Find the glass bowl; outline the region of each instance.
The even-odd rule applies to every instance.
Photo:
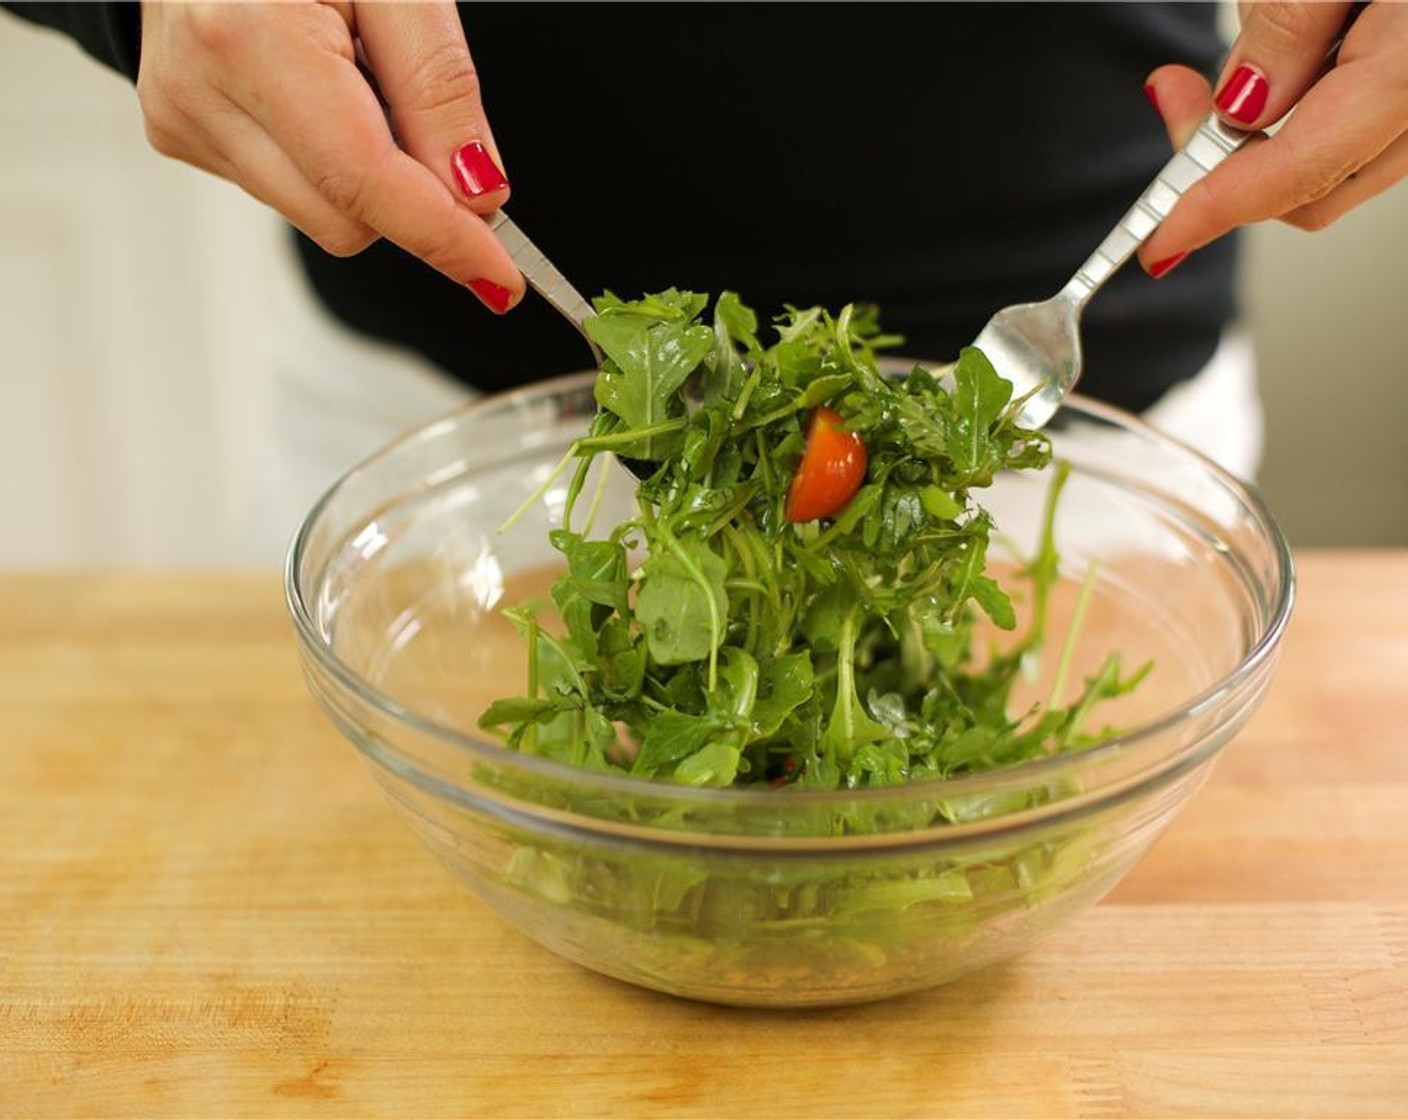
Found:
[[[492,699],[524,692],[525,647],[499,609],[545,589],[558,559],[546,536],[560,521],[565,489],[551,487],[507,533],[496,528],[537,489],[595,413],[591,375],[579,375],[482,401],[409,434],[349,472],[308,515],[290,551],[285,586],[310,690],[429,849],[503,917],[553,952],[618,979],[687,997],[729,1004],[792,1006],[862,1002],[936,985],[1019,952],[1094,903],[1126,874],[1204,780],[1220,749],[1245,724],[1267,689],[1292,601],[1292,562],[1284,539],[1257,496],[1207,460],[1117,411],[1074,398],[1048,427],[1056,454],[1073,466],[1054,524],[1063,565],[1049,624],[1058,635],[1084,592],[1083,618],[1064,678],[1076,684],[1116,650],[1127,667],[1154,662],[1144,685],[1100,710],[1100,723],[1123,728],[1088,748],[984,775],[875,789],[816,792],[696,788],[576,769],[504,748],[477,729],[476,719]],[[1035,547],[1050,473],[1008,475],[978,496],[1017,555]],[[633,512],[633,479],[607,462],[597,523],[606,527]],[[1050,690],[1057,649],[1030,668],[1030,699]]]

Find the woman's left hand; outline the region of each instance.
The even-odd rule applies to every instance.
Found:
[[[1154,70],[1145,89],[1164,119],[1174,146],[1181,146],[1213,107],[1230,126],[1256,132],[1296,109],[1274,136],[1253,138],[1188,191],[1139,252],[1140,263],[1153,277],[1166,274],[1189,253],[1243,224],[1277,218],[1305,230],[1319,230],[1408,175],[1408,3],[1380,0],[1363,6],[1327,70],[1326,57],[1355,5],[1289,0],[1245,0],[1240,6],[1243,26],[1218,79],[1216,97],[1205,79],[1186,67],[1171,65]]]

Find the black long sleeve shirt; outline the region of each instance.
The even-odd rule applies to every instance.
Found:
[[[888,328],[906,336],[906,355],[945,361],[974,336],[993,309],[1054,294],[1109,230],[1170,154],[1163,127],[1141,90],[1150,69],[1175,60],[1213,74],[1221,56],[1213,3],[903,4],[589,4],[479,3],[460,7],[490,117],[514,187],[510,213],[581,291],[632,295],[672,285],[710,293],[733,288],[764,315],[794,305],[876,301]],[[384,241],[351,259],[333,258],[299,235],[298,251],[314,289],[332,313],[355,330],[413,347],[465,382],[488,392],[584,366],[589,358],[576,334],[535,297],[498,320],[463,289]],[[1085,392],[1138,411],[1203,366],[1235,311],[1234,236],[1203,249],[1157,283],[1131,265],[1114,277],[1085,313]],[[20,16],[64,30],[97,58],[134,78],[141,58],[136,4],[5,4]]]

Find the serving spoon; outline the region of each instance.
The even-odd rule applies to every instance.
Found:
[[[598,371],[604,362],[604,354],[587,331],[585,322],[596,314],[588,301],[532,242],[501,208],[487,219],[488,226],[499,238],[530,287],[572,324],[589,347]],[[655,472],[656,464],[618,454],[615,459],[640,481],[645,481]]]
[[[586,331],[585,321],[596,314],[588,301],[529,239],[501,208],[486,219],[489,227],[497,236],[531,288],[535,291],[575,327],[588,346],[599,369],[604,359],[604,354]]]

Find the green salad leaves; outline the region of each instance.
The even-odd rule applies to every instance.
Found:
[[[631,301],[603,295],[587,328],[606,356],[594,391],[602,410],[553,477],[571,472],[565,523],[550,539],[566,563],[548,604],[518,605],[507,612],[527,640],[527,693],[492,704],[479,721],[513,747],[579,766],[702,786],[792,785],[816,789],[883,785],[1003,767],[1089,742],[1082,726],[1093,704],[1133,687],[1112,656],[1069,705],[1009,710],[1024,659],[1045,642],[1046,604],[1058,570],[1049,517],[1065,476],[1053,469],[1046,531],[1037,552],[1017,566],[1027,614],[1021,628],[1013,596],[988,571],[995,526],[973,496],[1003,471],[1046,468],[1052,460],[1045,436],[1016,426],[1012,388],[977,349],[966,348],[943,378],[918,366],[902,377],[883,376],[875,352],[891,343],[871,310],[788,309],[765,342],[754,313],[729,292],[716,299],[673,289]],[[809,416],[821,405],[833,410],[863,442],[869,463],[855,495],[829,519],[796,523],[786,517],[788,489],[806,444]],[[594,459],[609,452],[631,459],[639,475],[637,514],[598,538],[573,527]],[[983,627],[1015,632],[999,654],[980,641]]]

